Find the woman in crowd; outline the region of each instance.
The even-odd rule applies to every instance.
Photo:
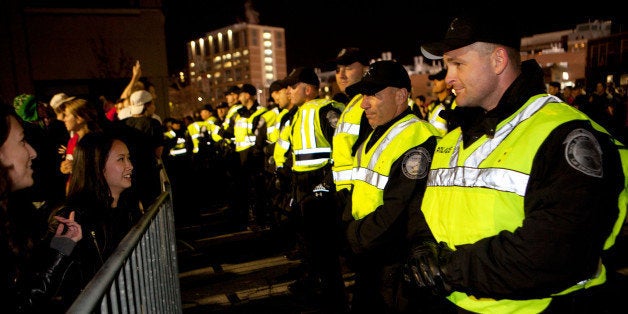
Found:
[[[74,156],[73,155],[74,149],[81,138],[88,133],[95,131],[101,131],[98,112],[96,108],[83,99],[75,98],[65,103],[65,108],[63,117],[66,128],[70,134],[73,134],[66,145],[65,157],[60,166],[60,171],[64,174],[68,175],[68,185],[70,180],[69,176],[72,172]]]
[[[70,212],[68,218],[56,217],[58,224],[51,239],[45,240],[45,226],[39,230],[34,207],[19,207],[9,201],[14,192],[30,187],[34,184],[32,162],[38,155],[33,148],[24,138],[24,130],[18,117],[7,104],[0,104],[0,243],[2,247],[3,265],[1,273],[2,283],[0,293],[3,297],[3,310],[7,310],[11,313],[40,313],[45,309],[49,313],[54,311],[49,302],[69,265],[69,256],[77,243],[82,237],[81,225],[74,221],[74,212]]]
[[[138,199],[130,188],[132,184],[133,167],[128,147],[122,138],[106,132],[89,132],[77,144],[73,153],[74,159],[66,203],[56,214],[63,216],[72,211],[76,211],[76,220],[82,225],[86,238],[78,244],[77,249],[73,255],[78,263],[78,272],[74,272],[76,284],[66,286],[71,290],[65,290],[64,294],[67,300],[72,300],[91,279],[116,248],[122,239],[140,218],[142,214]]]

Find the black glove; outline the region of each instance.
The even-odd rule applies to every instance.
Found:
[[[289,186],[290,180],[290,170],[283,167],[278,167],[275,172],[274,176],[275,186],[278,190],[282,191],[286,190]]]
[[[434,295],[446,295],[451,292],[451,288],[445,280],[441,266],[447,263],[453,251],[443,242],[437,244],[433,242],[424,242],[423,244],[413,249],[410,257],[404,267],[404,279],[420,288],[430,289]]]
[[[222,154],[223,157],[227,157],[234,151],[233,146],[230,140],[226,139],[222,139],[218,142],[219,144],[220,150]]]

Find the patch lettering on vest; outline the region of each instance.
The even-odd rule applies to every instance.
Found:
[[[413,179],[413,180],[426,178],[431,160],[430,155],[426,148],[419,147],[410,150],[404,154],[402,164],[402,170],[404,175],[409,179]]]
[[[573,168],[587,175],[599,178],[603,176],[602,163],[602,152],[599,143],[592,133],[584,129],[575,129],[566,138],[563,144],[565,144],[565,157],[569,165]]]

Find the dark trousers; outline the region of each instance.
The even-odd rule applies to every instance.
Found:
[[[321,291],[321,301],[324,308],[339,310],[346,308],[346,295],[340,260],[340,246],[337,240],[340,229],[337,218],[339,210],[335,196],[335,191],[330,166],[304,173],[294,172],[293,177],[293,182],[296,189],[294,193],[297,209],[300,213],[303,243],[301,247],[304,257],[304,263],[306,267],[306,272],[309,277],[317,282]]]

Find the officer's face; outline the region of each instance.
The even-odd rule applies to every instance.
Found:
[[[387,87],[373,95],[365,95],[361,104],[361,108],[365,109],[365,114],[370,124],[373,128],[385,124],[403,112],[407,106],[407,90],[393,87]]]

